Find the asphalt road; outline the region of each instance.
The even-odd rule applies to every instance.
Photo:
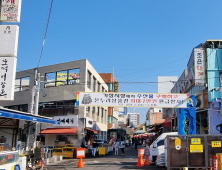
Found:
[[[120,170],[129,169],[142,169],[161,170],[165,170],[165,168],[158,167],[154,165],[141,167],[136,167],[136,166],[138,159],[138,151],[135,151],[133,147],[129,147],[125,148],[125,155],[123,156],[119,156],[121,155],[116,156],[112,153],[107,154],[109,155],[104,156],[100,156],[84,158],[83,160],[84,164],[84,168],[80,169],[87,170],[113,170],[122,169]],[[79,159],[63,159],[65,160],[59,162],[55,164],[51,164],[45,167],[48,170],[71,170],[79,168],[77,167]]]

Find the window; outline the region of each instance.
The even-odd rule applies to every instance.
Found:
[[[97,78],[93,77],[93,92],[97,91],[96,90],[96,79]]]
[[[93,107],[92,110],[92,114],[95,114],[95,107]]]
[[[16,79],[15,82],[15,90],[14,88],[15,92],[20,91],[24,91],[29,90],[30,81],[30,77],[23,77],[25,78]]]
[[[112,116],[108,116],[108,123],[112,123],[113,121],[113,117]]]
[[[105,90],[103,86],[102,88],[102,92],[106,91]]]
[[[70,85],[76,84],[80,82],[80,73],[79,75],[80,70],[79,68],[77,69],[67,70],[54,72],[50,73],[46,73],[45,77],[46,85],[45,83],[45,88],[57,86]]]
[[[97,87],[97,91],[100,92],[100,85],[101,85],[98,81]]]
[[[62,86],[67,84],[67,71],[60,71],[56,73],[56,86]]]
[[[87,86],[90,90],[91,88],[91,74],[88,70],[87,77]]]
[[[52,87],[56,86],[55,85],[56,76],[56,72],[52,72],[54,73],[46,73],[45,77],[46,85],[45,83],[45,88]]]
[[[157,147],[164,145],[164,140],[161,140],[157,142]]]
[[[98,111],[97,115],[99,116],[99,108],[98,106]]]
[[[68,76],[69,74],[68,79],[68,84],[71,85],[72,84],[76,84],[80,82],[80,69],[74,69],[72,70],[68,70]]]

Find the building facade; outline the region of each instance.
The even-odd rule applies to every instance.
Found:
[[[83,133],[80,133],[84,136],[87,133],[85,129],[87,125],[82,120],[91,119],[86,122],[90,122],[91,129],[97,130],[99,133],[98,139],[99,138],[106,140],[107,136],[108,107],[83,107],[85,106],[78,107],[76,106],[77,96],[77,91],[90,92],[107,92],[109,88],[87,59],[81,60],[58,64],[37,68],[41,76],[41,82],[39,94],[39,109],[38,114],[44,116],[52,117],[65,116],[67,117],[75,115],[79,117],[78,118],[77,127],[84,129]],[[0,101],[0,105],[6,108],[27,112],[32,104],[32,89],[34,85],[35,79],[34,69],[24,70],[26,71],[17,72],[16,77],[16,91],[14,96],[14,101]],[[50,140],[54,142],[56,140],[67,140],[60,134],[56,135],[50,135]],[[39,135],[41,130],[48,128],[55,128],[54,126],[42,126],[37,129]],[[61,124],[60,126],[56,127],[57,128],[64,128]]]
[[[140,124],[140,113],[132,112],[134,113],[128,113],[128,118],[130,123],[133,124],[134,127],[138,127]]]

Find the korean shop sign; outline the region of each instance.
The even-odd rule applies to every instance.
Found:
[[[23,0],[0,0],[1,1],[0,5],[1,3],[1,11],[0,9],[1,13],[0,20],[3,22],[14,22],[18,23],[20,22],[21,6],[21,1]]]
[[[19,32],[19,26],[15,25],[0,25],[0,57],[17,57],[18,42]]]
[[[17,58],[15,57],[0,57],[0,100],[14,100],[14,95],[15,77],[17,61]]]
[[[204,72],[205,68],[204,51],[202,48],[195,48],[194,51],[194,59],[195,75],[195,85],[198,86],[205,86],[205,74]]]
[[[189,102],[189,94],[170,94],[150,93],[112,93],[114,92],[107,93],[97,92],[99,93],[93,92],[79,92],[77,95],[77,102],[79,106],[96,106],[117,107],[159,107],[180,108],[187,108],[187,102]]]

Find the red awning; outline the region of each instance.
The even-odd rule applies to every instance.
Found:
[[[86,129],[95,133],[96,134],[100,133],[99,132],[99,131],[89,128],[86,128]]]
[[[69,135],[74,134],[80,129],[78,128],[47,128],[49,129],[45,129],[40,132],[41,135],[51,134],[54,135]]]
[[[169,119],[164,122],[163,123],[163,127],[167,127],[165,128],[170,127],[171,127],[171,119]]]

